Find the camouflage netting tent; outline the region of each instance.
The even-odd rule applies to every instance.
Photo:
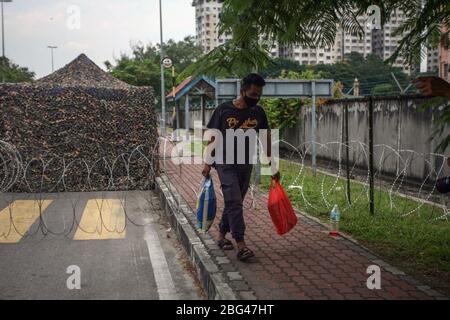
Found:
[[[31,83],[0,85],[1,116],[0,121],[0,163],[0,178],[13,182],[7,191],[20,192],[43,192],[148,189],[154,186],[155,176],[159,174],[157,118],[154,108],[154,90],[150,87],[139,87],[131,86],[111,76],[96,65],[86,55],[82,54],[73,61],[61,69],[43,78]],[[10,146],[14,147],[17,151],[7,150]]]

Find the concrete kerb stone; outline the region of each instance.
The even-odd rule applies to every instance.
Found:
[[[171,225],[179,240],[188,254],[197,272],[199,278],[209,299],[222,300],[235,300],[239,299],[239,292],[231,287],[231,283],[214,259],[209,253],[203,241],[210,240],[208,245],[211,245],[212,238],[207,234],[203,234],[199,236],[194,228],[189,222],[189,217],[193,217],[194,215],[177,191],[171,184],[166,175],[162,174],[161,177],[156,177],[156,190],[159,194],[164,212],[169,219]]]

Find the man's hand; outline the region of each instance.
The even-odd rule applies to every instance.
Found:
[[[279,170],[276,174],[272,175],[272,179],[277,180],[275,181],[279,181],[281,177],[280,174]]]
[[[208,178],[210,174],[211,168],[211,166],[207,164],[205,164],[202,171],[202,175],[206,178]]]
[[[442,96],[446,97],[450,100],[450,83],[441,78],[433,76],[426,76],[422,77],[419,77],[411,81],[420,91],[423,95],[428,96]]]

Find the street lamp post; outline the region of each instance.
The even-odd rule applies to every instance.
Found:
[[[165,135],[165,89],[164,70],[163,61],[164,57],[163,38],[163,32],[162,13],[162,9],[161,0],[159,0],[159,4],[160,24],[160,61],[161,83],[161,98],[162,114],[160,128],[160,133],[163,138]]]
[[[52,74],[54,71],[54,49],[56,49],[59,47],[55,46],[48,46],[48,47],[51,51],[51,58]]]
[[[4,14],[4,3],[7,2],[12,2],[12,0],[0,0],[1,6],[1,15],[2,33],[2,60],[3,66],[6,70],[5,65],[5,41]],[[2,83],[6,82],[5,81],[5,71],[6,71],[5,69],[2,73]]]

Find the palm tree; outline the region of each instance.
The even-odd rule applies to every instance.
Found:
[[[405,13],[407,20],[396,32],[404,34],[404,38],[388,61],[393,62],[398,56],[402,56],[410,64],[417,62],[423,45],[435,47],[439,38],[448,37],[450,28],[450,2],[443,0],[370,0],[365,1],[335,0],[224,0],[219,27],[219,34],[232,34],[232,39],[226,43],[216,48],[201,58],[193,65],[184,72],[188,74],[206,74],[211,76],[230,75],[240,75],[253,70],[257,70],[270,62],[269,49],[272,41],[276,40],[282,45],[289,45],[298,44],[311,47],[331,47],[334,43],[337,33],[341,28],[346,32],[363,37],[364,28],[357,19],[359,15],[366,13],[370,5],[377,5],[380,9],[382,25],[389,20],[391,13],[400,9]],[[448,28],[439,28],[444,26]]]

